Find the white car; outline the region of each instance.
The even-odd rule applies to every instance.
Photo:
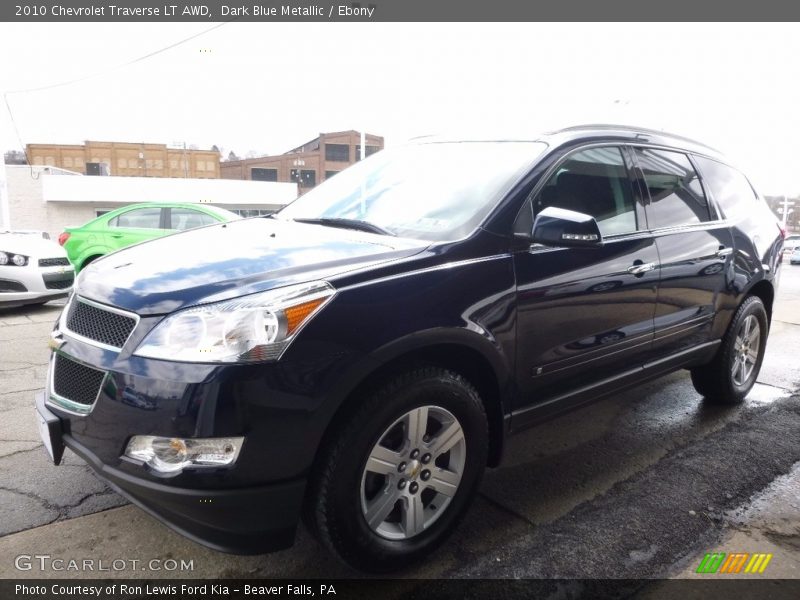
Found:
[[[796,246],[793,252],[791,253],[790,258],[790,264],[794,265],[796,264],[800,264],[800,246]]]
[[[798,248],[800,248],[800,234],[791,234],[787,235],[784,241],[784,248],[791,253]]]
[[[42,304],[49,301],[67,296],[71,291],[75,276],[74,268],[69,261],[65,250],[55,242],[44,238],[40,232],[7,232],[0,232],[0,308],[30,304]]]

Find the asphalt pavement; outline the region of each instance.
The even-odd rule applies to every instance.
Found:
[[[703,554],[722,548],[744,552],[771,552],[775,556],[762,577],[799,577],[800,560],[800,371],[797,355],[800,344],[800,268],[785,264],[765,360],[758,384],[742,406],[718,407],[705,404],[692,387],[687,372],[680,372],[609,398],[536,427],[513,439],[503,467],[487,471],[480,494],[460,527],[444,547],[420,567],[400,574],[404,577],[489,578],[635,578],[692,577]],[[69,573],[73,577],[161,577],[166,572],[146,566],[153,559],[191,562],[191,568],[168,572],[169,577],[350,577],[357,575],[334,560],[301,528],[294,548],[265,556],[241,557],[212,552],[175,534],[109,490],[68,450],[62,467],[53,467],[38,440],[32,412],[33,391],[43,388],[48,352],[46,342],[59,306],[0,311],[0,577],[63,577],[65,572],[46,569],[20,570],[15,557],[43,553],[68,560],[128,560],[124,569],[101,572],[91,570]]]

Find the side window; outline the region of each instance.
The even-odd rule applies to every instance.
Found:
[[[695,224],[711,220],[707,199],[697,173],[686,155],[680,152],[635,148],[637,162],[643,173],[644,181],[649,193],[648,220],[652,228],[659,228]]]
[[[734,169],[716,161],[701,157],[694,157],[704,181],[722,211],[725,218],[733,220],[737,220],[745,216],[755,206],[756,194],[744,175]]]
[[[627,172],[621,151],[618,147],[599,147],[576,152],[560,165],[556,172],[552,175],[533,202],[534,214],[550,206],[571,210],[593,216],[597,222],[602,235],[607,236],[635,232],[637,228],[635,205]]]
[[[161,208],[142,208],[126,212],[116,217],[109,222],[109,227],[156,229],[160,228]]]
[[[178,230],[185,230],[212,224],[218,222],[212,217],[199,211],[189,209],[171,208],[171,229]]]

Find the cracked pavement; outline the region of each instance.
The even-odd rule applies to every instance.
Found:
[[[55,469],[44,452],[33,420],[32,405],[33,392],[44,387],[49,350],[45,344],[63,302],[53,302],[41,307],[21,308],[0,312],[0,445],[0,536],[96,512],[124,504],[124,500],[110,490],[92,474],[90,469],[72,453],[66,453],[61,467]]]
[[[686,372],[675,373],[533,428],[511,440],[503,467],[487,471],[477,501],[447,544],[422,566],[400,575],[405,577],[494,578],[612,577],[617,578],[690,577],[705,552],[773,552],[767,577],[800,577],[800,369],[796,358],[800,339],[800,268],[785,264],[765,360],[757,385],[743,405],[734,407],[709,406],[694,392]],[[0,577],[57,577],[63,573],[14,570],[13,556],[43,552],[64,558],[136,559],[171,558],[194,560],[194,571],[170,573],[170,577],[351,577],[355,575],[330,557],[301,526],[295,548],[270,555],[242,557],[215,553],[175,534],[109,490],[68,450],[61,468],[52,466],[38,440],[32,410],[33,391],[43,388],[48,351],[45,343],[59,307],[48,306],[0,313]],[[158,577],[150,571],[103,572],[102,577]],[[542,581],[542,593],[571,593]],[[397,597],[416,584],[410,581],[396,584]],[[658,586],[641,590],[646,597],[660,598]],[[464,594],[475,597],[481,589],[470,582]],[[84,572],[72,576],[97,577],[100,573]]]

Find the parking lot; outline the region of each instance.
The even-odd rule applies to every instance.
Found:
[[[513,439],[503,467],[487,471],[480,494],[466,518],[447,544],[426,563],[402,576],[415,577],[641,578],[691,576],[704,552],[715,550],[774,553],[766,577],[800,577],[800,410],[798,354],[800,346],[800,267],[785,263],[765,360],[757,386],[743,405],[731,408],[704,405],[683,371],[542,424]],[[0,311],[0,577],[60,577],[65,573],[50,569],[19,570],[15,556],[44,554],[69,560],[138,560],[137,566],[100,573],[91,569],[70,576],[160,577],[163,573],[140,565],[154,559],[191,561],[192,568],[167,574],[171,577],[350,577],[356,575],[336,562],[301,527],[295,548],[271,555],[242,557],[214,553],[173,533],[105,487],[69,450],[61,467],[52,467],[38,439],[32,409],[33,392],[44,386],[48,353],[46,340],[60,307],[55,303],[41,307]]]

